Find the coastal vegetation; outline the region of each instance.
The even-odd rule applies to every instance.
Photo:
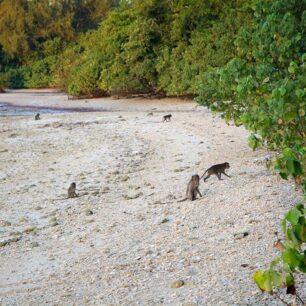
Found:
[[[207,1],[197,0],[162,1],[154,0],[113,1],[109,0],[40,0],[1,0],[0,8],[0,87],[21,88],[60,87],[72,96],[93,96],[143,94],[156,94],[164,96],[194,96],[198,103],[206,106],[215,112],[221,113],[224,119],[246,127],[252,133],[248,143],[254,150],[262,145],[277,152],[273,165],[283,179],[291,179],[306,192],[306,42],[306,1],[290,0],[211,0]],[[254,279],[260,288],[271,293],[278,287],[286,287],[288,293],[295,293],[294,272],[306,273],[306,257],[305,250],[306,234],[305,207],[301,204],[288,212],[283,223],[286,239],[280,260],[273,262],[269,270],[255,272]]]

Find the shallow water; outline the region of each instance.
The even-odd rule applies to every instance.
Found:
[[[106,109],[100,108],[85,108],[81,107],[71,108],[58,108],[54,107],[32,106],[22,106],[14,105],[7,103],[0,103],[0,117],[22,116],[34,116],[38,113],[43,114],[66,113],[81,112],[90,112],[107,111]]]
[[[26,107],[22,106],[16,106],[4,103],[0,103],[0,117],[19,116],[34,116],[38,113],[43,114],[62,113],[73,112],[74,110],[75,109],[68,110],[70,109],[58,109],[54,108],[38,107],[34,107],[30,106]]]

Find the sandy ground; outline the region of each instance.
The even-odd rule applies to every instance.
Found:
[[[160,100],[115,100],[107,99],[70,101],[62,94],[51,94],[19,91],[0,95],[0,101],[24,105],[102,108],[113,112],[77,113],[44,115],[41,121],[34,121],[32,117],[20,117],[0,118],[0,246],[0,278],[0,305],[275,305],[282,305],[257,289],[252,280],[252,274],[256,269],[265,268],[279,253],[272,247],[284,213],[302,197],[291,182],[280,180],[277,175],[267,172],[261,158],[268,154],[265,150],[251,151],[247,145],[248,132],[232,125],[227,125],[218,117],[213,117],[209,111],[190,102],[172,99]],[[214,176],[199,186],[204,197],[195,201],[176,202],[183,198],[188,181],[194,173],[202,174],[210,165],[227,161],[231,164],[230,177],[220,181]],[[78,198],[65,200],[67,188],[72,181],[77,183]],[[161,116],[169,111],[173,114],[173,121],[161,123]],[[172,289],[172,283],[183,279],[184,286]],[[298,292],[306,292],[305,282],[298,282]],[[239,240],[234,234],[249,233]],[[154,108],[153,118],[146,114]]]

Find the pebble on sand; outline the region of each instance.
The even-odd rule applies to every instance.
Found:
[[[182,287],[185,283],[183,280],[180,280],[176,281],[171,284],[171,288],[178,288]]]
[[[239,240],[237,239],[241,239],[249,235],[250,234],[246,231],[238,233],[236,233],[234,235],[234,239]]]

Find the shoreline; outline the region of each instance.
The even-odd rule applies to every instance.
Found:
[[[278,302],[268,295],[261,293],[251,278],[255,270],[264,268],[278,253],[274,247],[284,214],[297,202],[303,199],[302,193],[296,190],[294,182],[283,180],[265,168],[264,158],[269,152],[264,149],[253,151],[247,145],[248,132],[244,128],[226,124],[219,116],[215,116],[207,109],[189,102],[153,101],[135,101],[129,104],[100,100],[91,104],[103,106],[112,111],[60,113],[55,116],[48,114],[36,121],[29,117],[0,117],[1,128],[0,173],[0,305],[48,305],[52,304],[79,305],[133,305],[137,302],[143,305],[158,305],[164,303],[168,305],[237,305],[278,306]],[[230,178],[224,177],[220,182],[215,176],[200,182],[200,190],[203,196],[194,201],[177,202],[185,196],[187,183],[196,172],[201,175],[210,165],[229,161],[231,167],[226,171]],[[20,92],[9,97],[17,103],[41,105],[60,105],[66,102],[61,95],[37,96]],[[160,113],[170,108],[178,111],[169,123],[162,123]],[[76,181],[78,198],[66,199],[68,186]],[[306,292],[306,283],[303,279],[299,284],[298,292]],[[185,281],[182,287],[173,289],[172,284],[180,280]],[[156,108],[152,116],[146,116],[151,107]]]
[[[67,95],[64,93],[45,89],[40,90],[10,90],[9,92],[0,94],[0,103],[2,103],[17,107],[27,107],[50,108],[62,110],[73,110],[98,112],[117,111],[119,112],[124,111],[151,111],[156,109],[157,104],[160,112],[177,112],[192,110],[197,104],[191,100],[182,100],[178,98],[146,99],[141,97],[133,98],[129,98],[115,99],[108,97],[85,99],[69,100]]]

